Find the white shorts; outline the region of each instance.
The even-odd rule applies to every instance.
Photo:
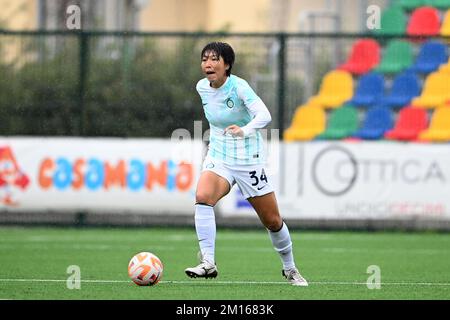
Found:
[[[224,178],[230,183],[230,190],[236,183],[246,199],[252,197],[264,195],[274,191],[273,187],[268,180],[264,167],[264,164],[244,165],[228,165],[220,161],[207,156],[203,162],[202,171],[211,171]]]

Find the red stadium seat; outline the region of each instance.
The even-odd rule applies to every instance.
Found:
[[[421,7],[414,10],[410,17],[406,31],[407,35],[414,36],[434,36],[440,34],[440,19],[439,12],[436,8],[425,6],[426,7]]]
[[[400,110],[397,120],[393,129],[389,131],[385,134],[385,138],[392,140],[413,141],[417,139],[420,132],[426,129],[428,125],[427,115],[427,111],[424,109],[415,108],[411,106],[409,106]]]
[[[364,74],[368,72],[378,65],[380,61],[380,46],[375,40],[371,39],[361,39],[356,42],[353,46],[347,62],[337,67],[337,69],[347,71],[353,74],[360,75]]]

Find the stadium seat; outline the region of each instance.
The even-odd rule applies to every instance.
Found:
[[[440,142],[450,142],[450,105],[444,105],[436,109],[435,109],[431,117],[430,124],[429,128],[423,131],[419,135],[419,141]]]
[[[393,129],[386,132],[385,138],[392,140],[411,141],[415,141],[418,137],[420,132],[426,129],[428,125],[427,115],[427,111],[424,109],[416,108],[409,106],[404,108],[399,111],[398,118]]]
[[[420,83],[420,79],[414,73],[408,72],[403,72],[395,77],[393,81],[392,87],[389,94],[385,96],[381,99],[381,104],[386,105],[391,108],[400,108],[410,104],[412,99],[420,95],[421,91]]]
[[[348,103],[358,107],[367,107],[372,105],[377,104],[384,94],[384,77],[380,74],[376,72],[371,72],[364,75],[359,79],[355,94],[352,99],[347,102]]]
[[[450,73],[450,58],[447,63],[443,65],[440,66],[439,71],[439,72],[443,72]]]
[[[448,58],[447,51],[447,47],[443,44],[436,40],[432,40],[424,43],[421,47],[418,55],[415,62],[411,67],[411,70],[420,73],[427,74],[437,70],[439,66],[447,62]]]
[[[321,133],[325,130],[326,122],[326,112],[320,106],[306,105],[302,105],[297,108],[293,118],[291,126],[285,130],[284,135],[284,141],[304,141],[313,140],[317,135]]]
[[[406,41],[402,40],[393,40],[388,43],[382,56],[381,64],[374,70],[383,73],[389,73],[391,74],[398,73],[409,67],[413,64],[414,60],[414,56],[412,47],[410,43]]]
[[[436,8],[441,9],[449,9],[450,7],[450,0],[427,0],[429,5]]]
[[[397,6],[391,6],[386,9],[382,12],[380,24],[380,29],[375,29],[374,32],[377,35],[404,35],[406,30],[407,22],[407,18],[404,12],[401,7]]]
[[[348,60],[344,63],[337,67],[338,70],[342,70],[347,71],[353,74],[360,75],[364,74],[368,72],[378,65],[380,61],[380,47],[376,40],[370,39],[360,39],[352,46],[350,54]]]
[[[426,78],[421,95],[418,97],[413,99],[411,104],[414,106],[426,108],[435,108],[441,105],[447,101],[450,97],[450,73],[442,72],[433,72]]]
[[[406,31],[407,35],[412,36],[434,36],[439,34],[440,28],[440,20],[439,11],[435,8],[427,6],[423,6],[415,9],[412,13],[409,20]]]
[[[419,7],[428,5],[430,0],[400,0],[400,6],[406,10],[413,10]]]
[[[329,116],[327,126],[325,131],[321,134],[316,137],[319,139],[331,139],[329,140],[343,139],[350,136],[357,130],[358,126],[358,112],[353,106],[349,105],[345,105],[332,111]]]
[[[450,10],[447,10],[447,11],[444,16],[440,31],[440,35],[448,37],[450,36]]]
[[[318,105],[325,108],[335,108],[341,106],[345,102],[349,100],[353,95],[353,79],[350,73],[343,71],[337,70],[333,70],[326,74],[323,79],[320,87],[318,95],[311,97],[307,104],[314,105]]]
[[[380,105],[371,107],[371,108],[367,110],[362,127],[356,131],[353,135],[353,137],[368,140],[373,140],[382,139],[387,131],[391,129],[393,125],[393,121],[390,108]]]

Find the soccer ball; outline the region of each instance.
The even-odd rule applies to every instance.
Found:
[[[128,274],[133,282],[140,286],[151,286],[157,284],[160,280],[162,276],[163,270],[163,265],[161,261],[157,256],[152,253],[148,252],[141,252],[132,257],[129,263],[128,268]]]

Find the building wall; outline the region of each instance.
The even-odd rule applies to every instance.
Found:
[[[312,22],[307,15],[320,13],[325,11],[338,13],[341,17],[340,24],[341,31],[346,32],[360,32],[364,31],[365,22],[368,16],[366,10],[369,5],[378,5],[382,11],[387,5],[390,0],[341,0],[340,7],[337,0],[272,0],[271,15],[272,18],[271,27],[273,31],[302,32],[336,32],[335,26],[333,20],[329,18],[316,18],[314,28],[311,24]]]
[[[150,0],[148,5],[143,8],[139,16],[141,31],[190,31],[207,30],[207,14],[209,6],[208,0],[192,0],[188,1],[184,0]]]
[[[339,11],[341,15],[341,30],[345,32],[356,32],[363,31],[366,7],[370,4],[374,4],[384,8],[390,0],[342,0],[339,8],[337,0],[203,0],[138,0],[141,5],[137,20],[137,30],[146,31],[205,31],[210,32],[219,31],[242,32],[297,32],[322,31],[327,32],[336,31],[332,20],[325,18],[316,18],[316,25],[313,30],[310,21],[307,17],[307,13],[322,11]],[[38,6],[39,0],[0,0],[0,27],[16,30],[27,30],[36,29],[38,24]],[[118,6],[118,0],[102,0],[98,3],[104,3],[102,10]],[[107,16],[116,17],[121,15],[111,13]],[[106,25],[115,25],[114,21]],[[101,15],[104,19],[106,11]]]
[[[13,1],[9,0],[0,0],[0,28],[5,28],[13,30],[31,30],[37,28],[37,0],[17,0]]]
[[[379,5],[382,10],[390,0],[341,0],[341,5],[335,0],[228,0],[150,0],[147,6],[141,11],[140,18],[141,31],[207,31],[211,32],[224,30],[234,32],[308,32],[313,31],[332,32],[337,31],[333,20],[329,18],[316,18],[314,28],[311,24],[311,20],[307,18],[308,14],[327,11],[337,13],[341,16],[340,25],[341,30],[345,32],[357,32],[362,31],[367,17],[366,10],[369,5]]]
[[[270,0],[229,0],[225,1],[221,0],[151,0],[148,6],[143,9],[140,16],[141,31],[207,31],[211,32],[218,31],[243,32],[261,32],[268,31],[269,27],[269,9]]]
[[[240,0],[230,0],[226,1],[218,0],[210,0],[210,5],[208,15],[208,27],[209,31],[225,30],[233,32],[265,32],[269,31],[270,23],[270,0],[248,0],[244,1]]]

